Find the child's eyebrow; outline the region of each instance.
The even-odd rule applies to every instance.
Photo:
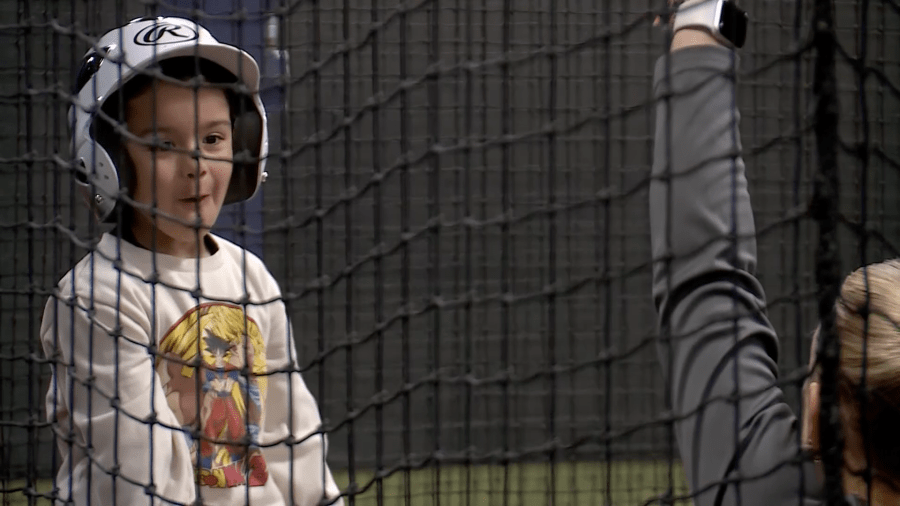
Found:
[[[161,134],[170,134],[176,129],[171,127],[155,125],[152,124],[131,133],[138,137],[143,137],[152,134],[160,135]],[[198,130],[206,130],[219,127],[224,127],[231,128],[231,120],[222,118],[222,119],[211,120],[204,123],[200,124]]]
[[[218,119],[216,120],[211,120],[200,125],[200,129],[207,129],[215,127],[225,126],[230,128],[232,123],[231,123],[230,119]]]
[[[155,135],[156,136],[163,135],[169,133],[168,128],[151,125],[147,126],[131,132],[133,136],[138,138],[142,138]]]

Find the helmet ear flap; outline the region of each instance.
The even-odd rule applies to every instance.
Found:
[[[92,146],[98,163],[94,170],[96,175],[92,176],[95,185],[102,186],[112,197],[108,198],[101,195],[99,199],[114,202],[101,206],[96,201],[96,195],[87,203],[96,210],[99,218],[105,222],[114,222],[117,218],[116,208],[130,206],[121,198],[123,195],[132,196],[136,181],[135,169],[125,146],[125,139],[119,131],[127,127],[123,118],[124,112],[116,109],[120,90],[112,94],[103,110],[105,117],[97,113],[91,123],[88,146]]]
[[[242,99],[235,113],[233,132],[233,168],[230,182],[224,203],[228,204],[248,199],[255,193],[259,182],[261,148],[263,140],[263,123],[260,114],[252,102],[248,99]]]
[[[110,191],[119,187],[119,178],[112,160],[106,150],[96,143],[87,143],[76,153],[74,170],[76,183],[80,189],[89,207],[94,210],[97,215],[102,221],[106,221],[112,212],[118,200],[118,195]]]

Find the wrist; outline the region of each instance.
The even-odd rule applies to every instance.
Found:
[[[690,47],[705,46],[725,46],[707,30],[702,28],[691,27],[687,27],[679,30],[674,34],[671,46],[671,52]]]
[[[720,45],[731,48],[739,48],[743,46],[746,40],[749,18],[748,14],[737,5],[737,0],[688,0],[680,5],[673,21],[673,31],[678,34],[674,50],[690,46],[711,45]],[[694,31],[680,32],[687,29],[706,30],[705,34]]]

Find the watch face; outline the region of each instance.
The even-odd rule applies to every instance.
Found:
[[[725,1],[722,5],[722,11],[719,30],[721,34],[739,48],[743,46],[746,40],[748,24],[748,17],[747,13],[738,7],[731,1]]]

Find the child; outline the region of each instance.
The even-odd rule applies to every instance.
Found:
[[[259,97],[259,73],[254,58],[239,49],[217,42],[205,29],[183,18],[139,19],[104,35],[87,55],[79,76],[72,111],[77,179],[101,220],[115,223],[113,231],[102,236],[95,249],[65,276],[46,305],[41,331],[42,345],[54,368],[46,406],[62,457],[56,483],[56,501],[79,505],[212,504],[288,505],[341,504],[340,495],[325,461],[326,445],[316,404],[300,376],[291,329],[278,286],[259,258],[210,232],[223,204],[250,199],[262,181],[267,145],[265,112]]]

